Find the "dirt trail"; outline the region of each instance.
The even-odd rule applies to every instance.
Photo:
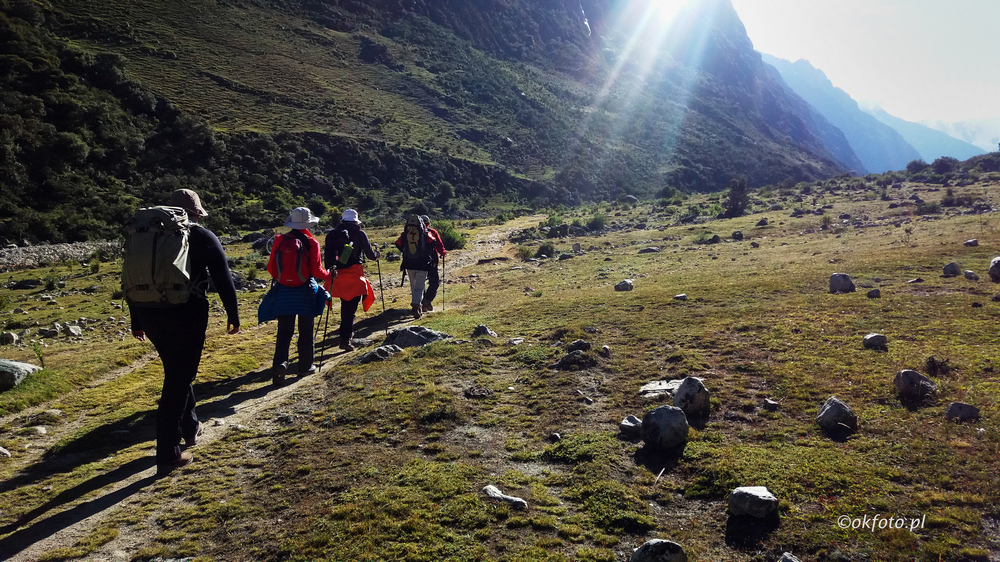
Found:
[[[81,539],[88,536],[100,521],[115,511],[146,503],[152,493],[149,488],[156,479],[154,460],[151,456],[139,462],[133,461],[130,468],[120,467],[104,477],[100,476],[91,479],[92,492],[83,494],[65,504],[48,506],[48,509],[0,541],[0,562],[31,562],[56,549],[71,548]],[[199,404],[199,413],[205,424],[205,430],[196,447],[192,448],[196,461],[190,467],[179,471],[199,469],[198,450],[219,439],[233,426],[242,425],[266,431],[266,426],[275,424],[272,411],[279,409],[297,409],[295,405],[312,401],[321,393],[327,379],[322,375],[331,371],[340,363],[357,354],[336,354],[324,362],[321,372],[312,376],[290,379],[290,384],[275,389],[258,381],[236,387],[221,399]],[[446,260],[446,279],[483,259],[503,256],[508,238],[513,231],[538,224],[545,217],[537,215],[518,219],[503,226],[486,229],[463,250],[451,252]],[[87,560],[127,561],[139,549],[150,544],[158,531],[150,530],[143,532],[138,528],[155,529],[151,526],[136,525],[119,529],[119,536],[86,557]],[[80,428],[86,420],[56,426],[33,453],[17,461],[27,470],[40,460],[49,446]],[[128,366],[109,373],[90,384],[95,386],[143,366],[156,357],[152,352]],[[3,424],[53,407],[48,403],[0,420]],[[260,326],[243,330],[250,337]]]

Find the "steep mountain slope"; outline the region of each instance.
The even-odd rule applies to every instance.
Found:
[[[996,152],[1000,143],[1000,117],[981,119],[974,119],[950,123],[941,121],[925,122],[920,123],[931,128],[945,133],[952,137],[962,140],[989,152]]]
[[[0,234],[19,239],[59,237],[60,232],[42,227],[53,213],[88,215],[98,200],[81,194],[94,191],[125,204],[63,237],[87,238],[112,233],[130,205],[157,200],[178,184],[203,189],[208,201],[225,210],[214,217],[218,227],[263,225],[295,204],[360,206],[371,214],[394,213],[413,207],[452,213],[497,195],[544,204],[608,198],[624,193],[652,195],[663,189],[722,190],[734,176],[746,175],[750,186],[830,177],[852,166],[842,149],[827,149],[831,131],[799,98],[790,95],[761,62],[728,0],[693,1],[672,26],[643,24],[650,2],[484,0],[480,2],[302,0],[194,2],[64,0],[40,10],[35,3],[4,1],[5,51],[19,61],[41,61],[5,65],[4,87],[24,99],[2,107],[19,129],[24,122],[44,123],[61,142],[81,141],[74,155],[42,170],[30,157],[33,134],[14,134],[0,180],[19,185],[23,195],[0,210]],[[141,122],[120,150],[99,146],[111,132],[58,104],[66,96],[100,98],[112,121]],[[31,198],[57,175],[74,177],[59,184],[66,196],[47,202]],[[36,80],[40,65],[76,90]],[[108,157],[111,153],[130,155],[126,162]]]
[[[918,150],[923,160],[929,162],[944,156],[963,160],[986,153],[983,149],[952,137],[944,133],[916,123],[909,122],[891,115],[880,108],[876,108],[868,112],[876,118],[891,127],[901,134],[906,141]]]
[[[868,172],[877,173],[893,170],[903,170],[910,161],[920,158],[921,154],[902,137],[897,131],[860,109],[857,103],[844,91],[835,87],[822,71],[813,67],[808,61],[800,60],[795,63],[764,54],[763,60],[776,68],[790,88],[814,107],[834,125],[842,131]]]

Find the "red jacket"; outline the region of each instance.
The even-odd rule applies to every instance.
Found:
[[[320,244],[311,234],[308,230],[293,230],[286,234],[276,236],[272,245],[272,251],[267,266],[267,270],[274,279],[279,279],[280,274],[276,258],[281,242],[287,238],[297,238],[307,245],[306,257],[301,264],[300,271],[304,278],[314,277],[321,282],[330,278],[330,272],[323,267],[321,259]],[[302,236],[295,236],[296,231]]]

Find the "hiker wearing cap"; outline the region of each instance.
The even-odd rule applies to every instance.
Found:
[[[326,291],[319,283],[328,279],[330,274],[321,263],[320,243],[309,231],[320,222],[308,207],[299,207],[292,210],[283,224],[291,231],[275,237],[267,266],[267,270],[275,281],[272,310],[277,320],[277,333],[272,365],[272,384],[281,385],[289,371],[289,349],[295,326],[295,320],[298,316],[298,336],[297,345],[298,357],[297,374],[301,376],[315,373],[317,369],[313,362],[315,353],[314,320],[320,314],[329,297]]]
[[[140,341],[150,340],[159,354],[164,369],[164,380],[156,416],[156,459],[158,475],[193,462],[193,453],[181,450],[182,438],[187,446],[195,446],[203,427],[195,412],[196,401],[193,388],[206,338],[209,316],[209,303],[205,292],[210,277],[226,310],[228,334],[235,334],[241,331],[236,291],[223,248],[215,234],[197,224],[201,217],[208,216],[196,192],[182,188],[171,195],[168,205],[185,209],[188,221],[188,259],[191,291],[185,303],[146,306],[128,299],[132,335]]]
[[[373,248],[367,235],[362,228],[357,211],[352,209],[346,209],[343,213],[341,223],[327,234],[325,242],[325,264],[331,273],[331,280],[328,286],[331,297],[341,298],[341,322],[339,330],[340,342],[339,348],[346,351],[355,350],[352,341],[356,313],[359,304],[363,304],[364,311],[368,310],[375,301],[374,289],[366,276],[363,267],[365,258],[376,260],[381,256],[378,250]]]
[[[431,238],[426,226],[419,216],[414,214],[408,217],[401,235],[394,243],[401,253],[401,264],[400,269],[404,271],[404,275],[409,277],[411,293],[411,310],[415,319],[419,319],[430,301],[425,298],[425,283],[428,278],[430,270],[437,268],[433,264],[434,242]]]
[[[447,252],[444,246],[443,241],[438,231],[430,226],[430,218],[426,215],[421,215],[420,219],[425,228],[432,243],[431,248],[431,267],[428,271],[427,282],[427,286],[422,298],[422,311],[427,312],[433,310],[432,302],[435,298],[440,285],[440,278],[438,267],[440,262],[439,255],[442,260]]]

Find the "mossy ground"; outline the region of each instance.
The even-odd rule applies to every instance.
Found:
[[[994,288],[985,273],[1000,237],[993,214],[914,217],[860,192],[823,196],[831,214],[848,213],[880,226],[820,230],[820,216],[790,218],[785,210],[693,226],[678,226],[648,206],[604,209],[618,225],[645,223],[648,228],[553,242],[565,253],[578,241],[586,252],[565,260],[491,262],[446,272],[445,308],[417,322],[467,340],[480,322],[498,332],[499,337],[410,349],[385,362],[353,366],[332,353],[319,383],[299,387],[261,411],[254,422],[220,428],[220,437],[197,447],[195,464],[164,480],[144,479],[120,493],[103,491],[121,476],[150,468],[156,395],[161,375],[156,360],[108,379],[106,374],[141,357],[149,348],[127,339],[46,348],[46,370],[22,390],[0,396],[5,416],[0,443],[15,455],[0,465],[5,482],[0,487],[0,545],[52,524],[56,511],[127,498],[129,509],[107,509],[88,535],[49,553],[47,560],[84,558],[121,544],[121,535],[149,537],[129,550],[134,559],[191,556],[211,560],[626,560],[630,549],[655,536],[677,541],[696,560],[772,560],[789,550],[804,560],[986,560],[998,553],[996,466],[1000,451]],[[220,317],[214,321],[198,384],[201,410],[221,419],[266,396],[274,326],[251,327],[258,292],[241,295],[246,333],[224,337]],[[688,376],[701,376],[713,394],[712,415],[681,450],[662,455],[618,437],[617,422],[659,405],[637,397],[642,383]],[[781,501],[779,524],[749,530],[726,516],[726,494],[740,485],[766,485]],[[820,406],[831,394],[842,398],[858,413],[860,430],[846,441],[831,440],[813,423]],[[936,402],[914,410],[902,406],[891,383],[895,372],[906,367],[925,372],[941,387]],[[838,517],[924,518],[924,528],[864,530],[838,528]],[[549,368],[573,339],[588,339],[596,367],[565,371]],[[837,271],[881,290],[883,298],[828,294],[828,278]],[[395,266],[381,264],[388,308],[405,308],[409,300]],[[945,406],[956,399],[978,405],[983,419],[963,424],[944,421]],[[527,512],[493,504],[479,491],[488,483],[530,502]],[[39,423],[33,411],[57,407],[65,412],[44,440],[24,429]],[[379,302],[362,320],[363,335],[379,336],[387,321]],[[61,296],[71,316],[107,314],[109,303],[97,297],[72,309]],[[888,335],[889,352],[862,350],[861,338],[872,331]],[[979,282],[940,276],[951,260],[983,277]],[[503,227],[480,227],[475,240],[482,241],[505,228],[535,226],[522,218]],[[465,257],[514,256],[516,245],[476,253],[474,240]],[[934,197],[928,186],[907,186],[892,195]],[[727,239],[718,245],[695,244],[706,229]],[[635,279],[635,291],[615,292],[612,285],[625,278]],[[962,188],[989,200],[996,185]],[[13,359],[32,359],[32,350],[3,349]],[[775,413],[760,407],[765,397],[781,402]],[[474,386],[490,390],[468,399],[463,391]],[[373,232],[376,241],[390,242],[395,232]],[[927,372],[929,357],[948,368]],[[15,307],[32,297],[10,293]],[[738,242],[728,238],[737,229],[749,239]],[[660,246],[660,253],[638,254],[646,246]],[[51,309],[30,312],[50,321]],[[607,359],[596,352],[603,344],[612,350]],[[458,265],[462,251],[448,255]]]

